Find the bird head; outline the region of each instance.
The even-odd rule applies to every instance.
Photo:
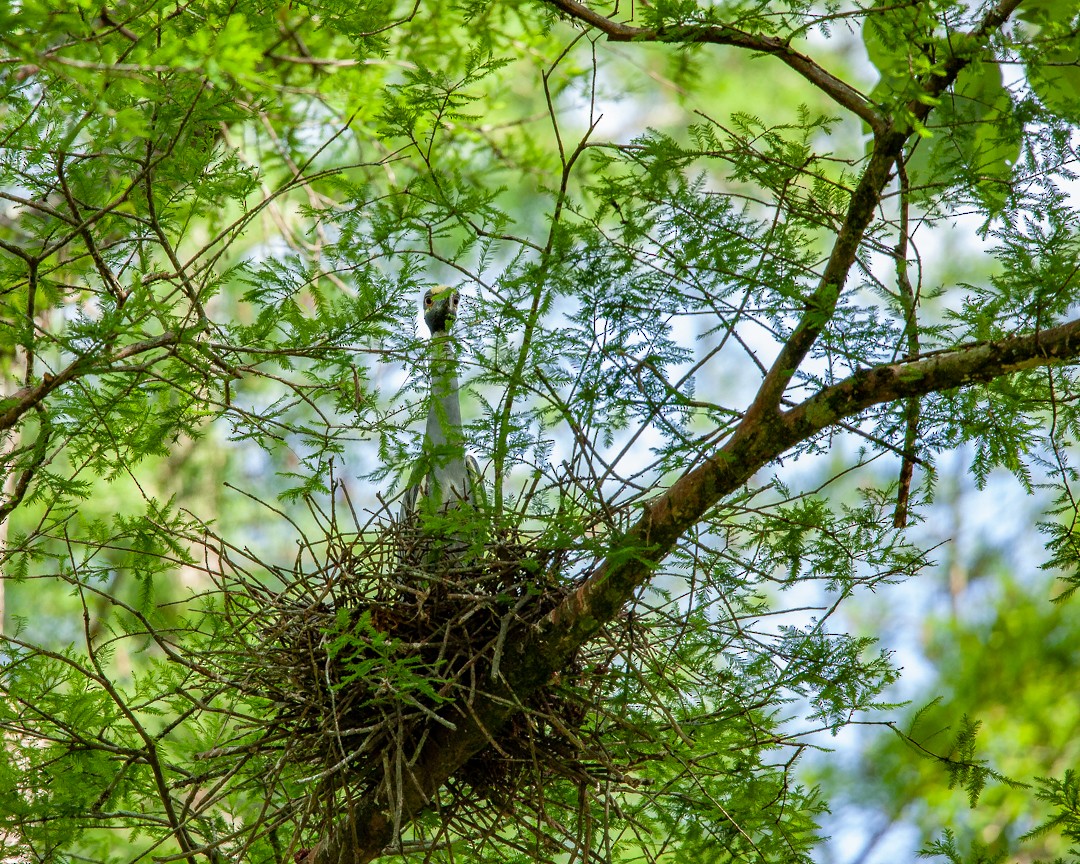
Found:
[[[456,315],[459,301],[458,291],[449,286],[442,285],[429,289],[425,292],[423,301],[425,322],[432,335],[449,330]]]

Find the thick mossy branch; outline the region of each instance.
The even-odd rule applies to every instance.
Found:
[[[586,639],[647,580],[652,569],[674,547],[675,541],[724,496],[738,490],[755,472],[801,442],[870,407],[910,397],[916,397],[981,383],[1030,368],[1068,363],[1080,357],[1080,319],[1039,333],[984,343],[907,362],[884,365],[861,372],[821,392],[787,412],[750,427],[743,427],[718,453],[699,468],[683,476],[669,490],[649,503],[644,514],[600,570],[553,612],[545,623],[550,631],[544,649],[559,655],[579,639]]]

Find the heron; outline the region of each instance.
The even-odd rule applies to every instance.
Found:
[[[483,498],[482,474],[476,459],[466,453],[461,418],[456,354],[450,331],[456,317],[459,301],[458,291],[449,286],[441,285],[427,290],[423,297],[424,320],[431,334],[432,352],[429,380],[430,390],[426,429],[421,457],[413,469],[401,506],[400,521],[404,523],[413,520],[422,508],[428,512],[445,513],[463,506],[476,506]]]

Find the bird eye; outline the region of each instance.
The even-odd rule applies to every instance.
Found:
[[[425,296],[424,302],[426,306],[430,307],[433,303],[433,297],[429,294]]]

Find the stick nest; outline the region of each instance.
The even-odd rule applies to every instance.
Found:
[[[472,543],[439,537],[399,523],[384,523],[379,530],[342,535],[331,520],[318,543],[303,542],[294,567],[276,572],[284,587],[274,590],[248,568],[223,566],[220,635],[244,644],[215,644],[211,653],[243,695],[273,706],[254,747],[272,755],[281,772],[300,784],[295,796],[310,800],[312,792],[329,807],[374,794],[394,810],[424,742],[437,725],[454,727],[498,673],[506,642],[544,617],[571,589],[566,573],[575,568],[568,551],[544,548],[523,535],[505,535]],[[596,784],[610,766],[590,715],[604,688],[612,647],[582,648],[555,680],[526,698],[520,711],[490,736],[490,743],[463,765],[439,795],[442,815],[460,813],[467,824],[486,806],[506,815],[557,780]]]

